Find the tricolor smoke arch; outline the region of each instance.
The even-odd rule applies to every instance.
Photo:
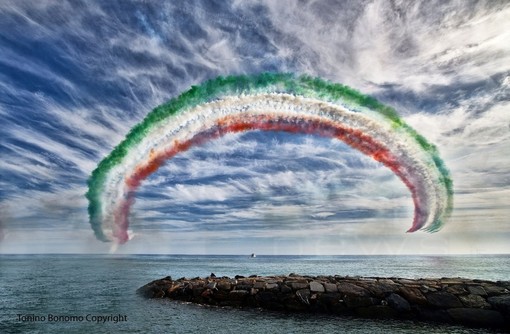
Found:
[[[134,127],[123,141],[96,168],[88,181],[89,188],[88,193],[90,222],[97,238],[105,241],[112,239],[121,244],[128,240],[127,232],[129,211],[134,201],[134,194],[141,182],[154,172],[167,160],[191,147],[222,136],[227,133],[255,130],[280,131],[309,134],[338,139],[387,166],[401,179],[411,192],[415,208],[413,223],[408,233],[421,229],[431,232],[439,230],[452,209],[452,181],[435,147],[399,118],[394,110],[345,86],[306,76],[296,76],[292,74],[266,74],[256,76],[241,76],[221,77],[192,88],[178,97],[156,108],[140,123]]]

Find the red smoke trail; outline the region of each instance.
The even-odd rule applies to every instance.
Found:
[[[242,132],[254,130],[271,131],[281,131],[302,134],[311,134],[340,140],[383,164],[395,173],[404,183],[411,192],[415,208],[414,213],[413,225],[407,232],[413,232],[424,226],[425,222],[421,210],[422,197],[421,192],[414,184],[410,176],[403,172],[405,169],[397,157],[382,143],[377,142],[369,135],[362,132],[331,121],[309,116],[305,118],[295,117],[283,117],[275,115],[238,115],[234,116],[227,116],[216,121],[216,125],[209,129],[199,132],[190,139],[182,142],[176,140],[166,149],[157,151],[151,150],[148,159],[135,167],[134,172],[125,179],[125,185],[128,190],[124,200],[117,208],[114,214],[114,229],[113,233],[118,242],[122,244],[129,240],[127,231],[129,223],[128,218],[130,208],[134,202],[134,193],[144,179],[153,173],[167,160],[182,152],[228,133]]]

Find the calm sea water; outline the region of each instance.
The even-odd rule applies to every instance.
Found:
[[[219,276],[228,276],[257,274],[262,275],[298,273],[314,275],[325,274],[415,278],[420,277],[459,277],[495,280],[510,280],[510,256],[323,256],[319,257],[297,256],[261,256],[251,259],[246,256],[204,256],[136,255],[129,256],[107,255],[0,255],[0,333],[212,333],[428,333],[483,333],[487,331],[446,325],[434,325],[410,321],[384,321],[311,315],[290,315],[267,311],[222,309],[180,303],[167,300],[146,300],[136,295],[135,290],[150,281],[169,275],[175,278],[184,277],[207,276],[212,272]],[[103,323],[91,321],[108,315],[107,321]]]

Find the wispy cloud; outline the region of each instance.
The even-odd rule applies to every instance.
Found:
[[[0,124],[0,240],[30,244],[24,231],[55,231],[61,249],[74,249],[67,240],[75,237],[84,249],[95,242],[89,230],[86,213],[86,181],[92,170],[150,110],[197,83],[221,75],[272,71],[305,73],[343,83],[370,94],[395,108],[416,130],[437,145],[454,179],[455,209],[450,223],[441,234],[444,242],[458,234],[477,233],[488,240],[494,231],[508,236],[510,210],[504,202],[510,189],[510,117],[508,112],[510,97],[510,6],[503,2],[422,1],[406,2],[376,0],[346,3],[277,1],[219,3],[213,6],[209,1],[182,4],[133,2],[118,3],[49,1],[39,2],[3,1],[0,5]],[[311,236],[332,250],[336,249],[328,235],[358,236],[357,247],[370,254],[386,247],[374,237],[381,234],[401,253],[411,247],[402,232],[412,218],[412,203],[408,190],[389,170],[339,142],[315,137],[256,132],[229,135],[175,157],[144,183],[139,192],[131,221],[136,238],[168,239],[172,231],[198,249],[206,249],[196,240],[221,240],[229,230],[231,242],[253,238],[270,245],[269,238],[295,240]],[[422,249],[429,251],[426,236],[413,236]],[[463,249],[460,244],[450,240],[448,249]],[[346,236],[340,244],[349,244]],[[38,249],[50,249],[41,243]]]

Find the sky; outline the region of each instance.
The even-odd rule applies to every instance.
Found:
[[[419,254],[510,253],[510,23],[510,4],[506,1],[60,1],[3,1],[0,6],[0,253],[111,253],[232,254]],[[410,125],[437,147],[452,176],[454,188],[454,211],[440,233],[405,233],[413,219],[413,202],[408,189],[388,168],[337,140],[304,135],[255,131],[231,134],[184,152],[169,161],[140,186],[130,217],[130,241],[120,246],[95,240],[87,212],[87,180],[94,169],[152,109],[207,80],[226,75],[255,74],[264,72],[286,72],[309,75],[349,86],[392,107]]]

